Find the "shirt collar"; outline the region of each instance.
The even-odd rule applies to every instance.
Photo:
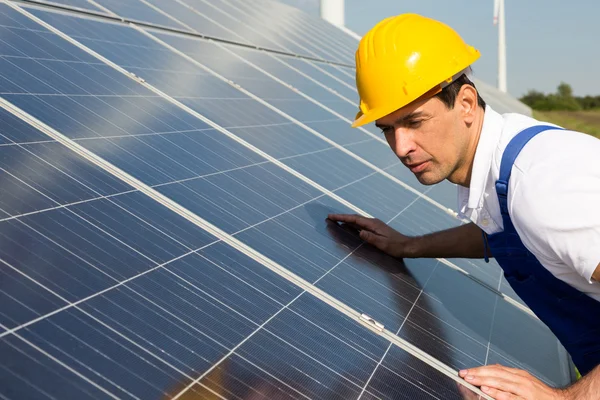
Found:
[[[491,165],[494,152],[499,142],[504,122],[502,115],[495,111],[488,105],[485,110],[482,128],[475,154],[471,176],[468,201],[467,207],[471,209],[479,209],[483,207],[484,195],[487,183],[491,170]]]

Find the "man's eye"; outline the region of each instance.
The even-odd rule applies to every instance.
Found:
[[[412,128],[416,128],[420,126],[422,122],[421,120],[411,120],[406,122],[406,125]]]
[[[383,127],[381,128],[380,128],[382,133],[385,134],[390,133],[392,131],[392,127]]]

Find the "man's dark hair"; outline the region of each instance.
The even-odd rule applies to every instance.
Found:
[[[459,92],[463,85],[469,85],[476,88],[474,83],[464,74],[449,85],[444,88],[441,92],[434,96],[438,98],[445,104],[448,109],[453,109],[457,97]],[[477,101],[479,106],[485,109],[486,105],[485,101],[480,96],[479,92],[477,92]]]

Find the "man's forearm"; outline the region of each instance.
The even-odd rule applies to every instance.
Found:
[[[568,400],[574,399],[581,400],[596,400],[600,399],[600,366],[598,366],[571,386],[563,390],[564,398]]]
[[[408,246],[410,255],[415,258],[482,258],[485,256],[484,249],[484,243],[481,229],[473,223],[469,223],[458,227],[413,238]],[[491,256],[488,248],[488,256]]]

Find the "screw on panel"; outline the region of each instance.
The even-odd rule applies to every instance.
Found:
[[[383,331],[384,329],[384,325],[376,321],[371,317],[368,315],[363,313],[360,317],[361,321],[365,322],[379,331]]]
[[[145,83],[146,81],[142,78],[136,75],[135,73],[131,72],[128,71],[129,74],[136,80],[141,83]]]

